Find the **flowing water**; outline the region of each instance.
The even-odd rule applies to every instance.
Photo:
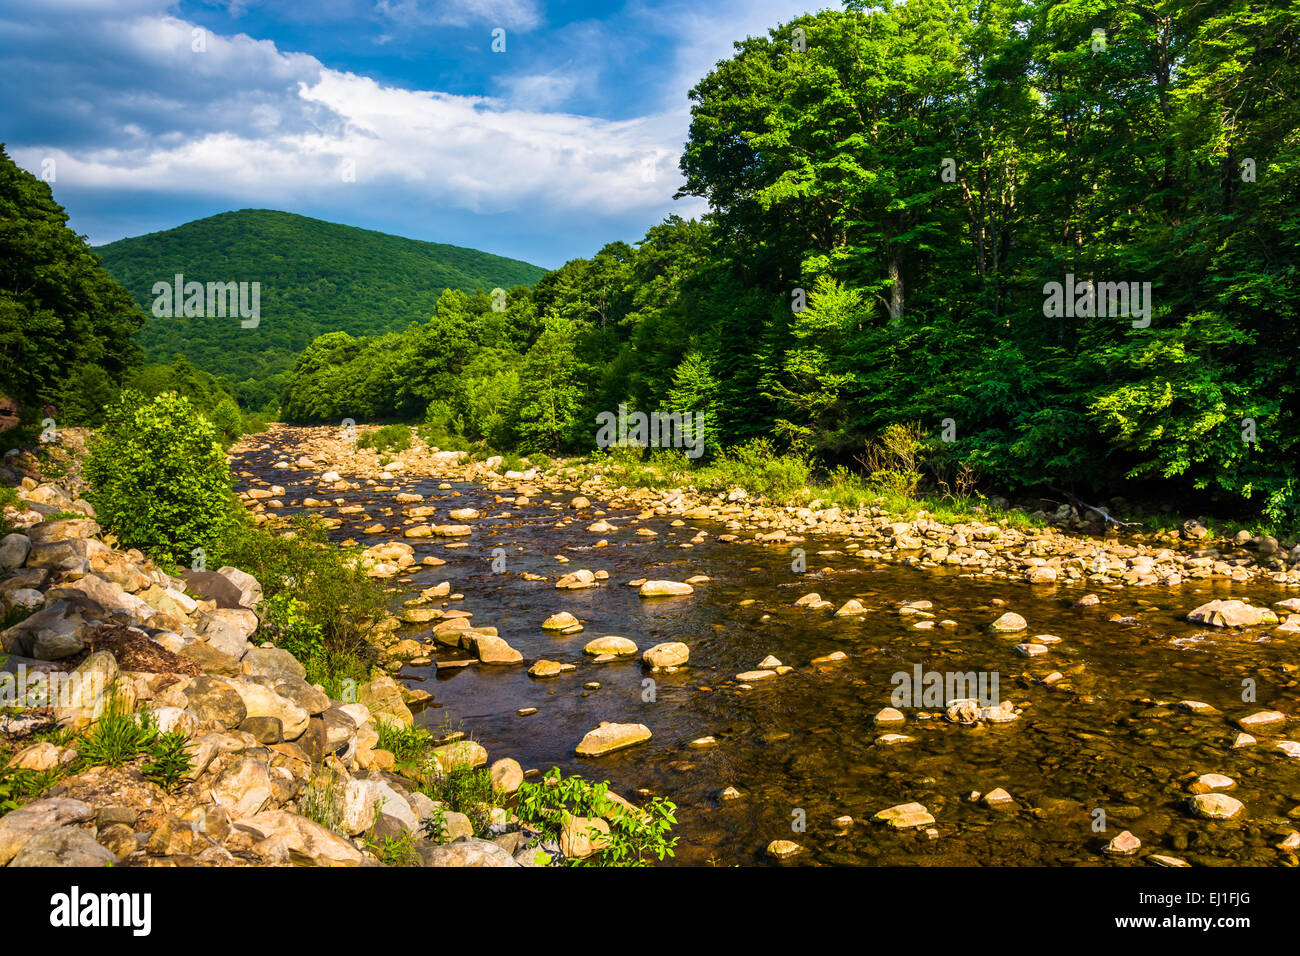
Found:
[[[983,582],[948,571],[923,571],[892,563],[867,565],[841,552],[835,538],[805,540],[808,571],[792,572],[790,548],[716,542],[721,525],[696,520],[672,529],[669,518],[640,522],[659,536],[589,533],[571,511],[541,503],[516,508],[479,485],[405,479],[400,490],[421,493],[443,522],[448,508],[475,507],[484,512],[462,548],[437,539],[409,540],[417,559],[431,553],[448,563],[394,578],[393,606],[446,579],[478,625],[491,625],[525,657],[577,662],[577,671],[542,681],[528,677],[526,666],[406,667],[399,676],[436,697],[416,719],[426,727],[461,726],[497,757],[514,756],[524,767],[582,773],[630,796],[643,788],[679,806],[677,864],[757,864],[773,839],[792,839],[805,848],[796,863],[853,865],[1136,864],[1150,850],[1202,865],[1296,865],[1296,855],[1275,846],[1300,820],[1300,761],[1274,748],[1279,732],[1234,751],[1235,719],[1264,709],[1300,713],[1297,638],[1261,628],[1230,632],[1186,624],[1186,611],[1217,596],[1272,603],[1296,593],[1279,587],[1206,584],[1102,591],[1100,606],[1075,608],[1084,590]],[[964,726],[943,720],[941,706],[906,708],[906,725],[876,728],[872,716],[891,703],[892,675],[919,667],[932,672],[997,672],[1000,697],[1024,708],[1019,721]],[[639,660],[595,665],[583,659],[582,646],[610,633],[633,639],[641,649],[670,640],[690,645],[690,666],[647,685]],[[1187,810],[1188,782],[1207,771],[1229,775],[1246,810],[1231,822],[1199,820]],[[327,495],[367,507],[369,514],[348,516],[332,537],[370,545],[399,538],[400,531],[367,538],[360,529],[375,520],[398,527],[401,513],[391,494],[367,489]],[[596,759],[577,758],[573,749],[585,733],[605,721],[645,723],[654,735],[643,745]],[[286,489],[285,502],[317,493],[313,475],[272,469],[283,449],[246,452],[235,465]],[[915,800],[933,813],[937,832],[897,831],[869,820],[879,810]],[[626,582],[635,578],[683,580],[698,573],[713,578],[688,597],[644,600]],[[810,590],[839,605],[856,596],[870,613],[848,620],[793,605]],[[935,620],[952,619],[957,627],[919,630],[897,612],[901,601],[932,600]],[[609,571],[609,580],[595,589],[559,591],[553,579],[578,567]],[[795,670],[739,689],[735,678],[771,653]],[[1143,840],[1139,857],[1114,859],[1101,849],[1124,828]],[[567,610],[585,622],[581,634],[559,637],[539,626],[548,615]],[[987,626],[1006,609],[1023,614],[1030,628],[1019,637],[996,635]],[[1012,649],[1027,633],[1059,636],[1044,656],[1026,660]],[[1002,787],[1015,804],[994,810],[968,797]],[[1220,714],[1193,714],[1169,705],[1186,699],[1208,703]],[[617,526],[636,511],[595,502]],[[896,747],[875,744],[886,731],[916,738]],[[813,667],[810,660],[839,650],[848,660]],[[691,749],[687,743],[710,734],[719,741],[711,749]],[[401,636],[426,640],[429,625],[407,626]],[[491,555],[503,548],[506,569],[495,574]],[[683,549],[699,528],[710,534],[704,543]],[[1049,687],[1039,681],[1053,670],[1067,676]],[[727,786],[741,791],[740,799],[720,799]],[[526,582],[525,570],[550,579]]]

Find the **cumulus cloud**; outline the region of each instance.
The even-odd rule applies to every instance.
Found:
[[[512,106],[499,99],[397,88],[364,76],[329,69],[309,55],[279,51],[271,41],[197,34],[193,25],[173,17],[144,17],[106,26],[100,40],[140,72],[136,87],[104,97],[113,132],[96,143],[71,148],[46,144],[16,145],[15,155],[28,166],[54,156],[62,179],[87,187],[218,193],[239,201],[269,203],[354,182],[414,187],[424,198],[467,210],[498,212],[530,203],[554,207],[588,207],[601,212],[660,205],[676,186],[664,178],[674,163],[677,130],[656,116],[621,122]],[[567,80],[556,77],[520,81],[541,99],[562,97]]]
[[[52,159],[59,179],[55,194],[74,198],[98,218],[82,226],[97,240],[116,238],[139,223],[142,199],[180,209],[256,206],[303,210],[398,231],[414,221],[442,231],[468,213],[520,253],[537,248],[583,251],[594,241],[634,237],[667,213],[701,214],[703,204],[671,200],[681,180],[676,164],[685,134],[685,89],[739,38],[794,14],[794,0],[758,0],[727,11],[671,0],[657,9],[636,6],[532,39],[493,76],[492,96],[450,92],[334,68],[312,55],[228,29],[223,35],[174,14],[167,0],[47,0],[40,17],[25,16],[16,0],[0,0],[0,25],[9,41],[0,56],[0,98],[13,107],[0,129],[14,159],[33,171]],[[518,32],[536,30],[545,22],[537,0],[329,0],[319,11],[345,25],[360,15],[395,31],[442,25],[499,26]],[[591,92],[614,80],[619,88],[675,87],[637,109],[600,110]],[[619,57],[645,54],[656,36],[672,38],[668,59],[640,84]],[[268,16],[285,0],[236,0],[227,6]],[[465,224],[460,239],[474,241],[474,225]]]

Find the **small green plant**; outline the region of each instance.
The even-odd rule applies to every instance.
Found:
[[[346,836],[342,827],[343,810],[338,787],[337,775],[333,768],[323,768],[318,765],[312,768],[312,774],[299,799],[299,812],[305,817],[333,832]]]
[[[148,715],[139,715],[119,707],[115,699],[109,705],[105,712],[77,741],[76,750],[81,762],[87,766],[120,766],[145,754],[157,740],[158,732],[156,725]]]
[[[588,860],[574,862],[606,866],[646,866],[652,859],[660,861],[673,856],[678,839],[668,837],[675,820],[676,807],[671,801],[656,797],[640,808],[630,808],[609,798],[609,782],[593,783],[575,775],[565,779],[558,768],[552,768],[539,783],[526,782],[519,788],[516,814],[548,838],[558,841],[566,823],[573,817],[602,818],[609,824],[609,835],[592,828],[591,837],[600,836],[599,851]]]
[[[413,832],[406,831],[397,836],[386,837],[378,844],[372,842],[368,844],[377,857],[384,865],[394,867],[413,867],[419,865],[419,856],[415,846],[416,836]]]
[[[415,844],[418,835],[412,831],[403,831],[396,836],[388,836],[379,841],[375,836],[382,813],[383,800],[376,807],[372,827],[364,840],[366,845],[385,866],[410,867],[418,865],[419,859]]]
[[[28,801],[39,796],[52,787],[65,772],[61,766],[42,771],[36,771],[13,766],[6,758],[0,756],[0,816],[18,808]]]
[[[434,741],[433,735],[423,728],[401,724],[395,721],[382,721],[377,726],[378,738],[377,747],[393,753],[397,768],[419,779],[437,771],[431,753]]]
[[[187,737],[181,730],[162,733],[158,733],[145,749],[150,759],[141,767],[142,775],[169,793],[176,791],[191,768],[191,758],[187,748]]]
[[[436,843],[443,844],[449,835],[449,827],[445,808],[440,804],[435,807],[432,815],[425,823],[423,829],[426,837]]]

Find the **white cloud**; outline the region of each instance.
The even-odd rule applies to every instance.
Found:
[[[273,43],[244,37],[208,36],[204,53],[191,52],[191,25],[174,18],[133,20],[119,29],[115,40],[128,59],[146,65],[164,80],[156,91],[119,98],[118,106],[171,119],[171,128],[123,137],[117,143],[72,150],[20,145],[13,154],[30,169],[47,156],[57,159],[60,180],[91,188],[219,195],[236,202],[281,205],[290,198],[317,197],[324,191],[370,186],[389,186],[393,195],[475,212],[498,213],[524,209],[575,210],[604,214],[664,208],[677,185],[676,158],[680,142],[680,124],[663,115],[618,122],[514,106],[497,99],[395,88],[366,77],[326,68],[311,56],[279,52]],[[564,77],[531,79],[543,95],[563,95]],[[353,165],[355,183],[342,178],[345,161]]]

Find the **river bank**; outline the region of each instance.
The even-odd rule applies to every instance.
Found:
[[[0,603],[5,613],[0,678],[0,866],[254,866],[277,865],[537,866],[592,855],[600,842],[587,831],[610,830],[604,819],[576,817],[551,832],[531,827],[509,809],[526,776],[517,761],[503,756],[488,765],[488,750],[462,731],[449,729],[435,736],[413,728],[422,697],[381,672],[331,698],[292,654],[265,641],[260,582],[238,568],[192,569],[172,575],[136,550],[124,551],[97,524],[92,506],[63,487],[27,477],[3,517],[15,529],[0,539]],[[424,762],[410,776],[408,748]]]

